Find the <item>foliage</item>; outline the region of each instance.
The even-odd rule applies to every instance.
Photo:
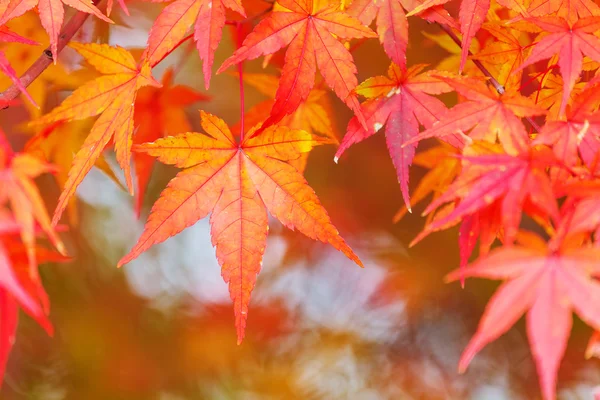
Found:
[[[389,155],[395,168],[404,204],[395,221],[432,194],[423,231],[412,244],[432,233],[459,225],[460,268],[448,274],[447,281],[476,277],[504,281],[490,301],[473,338],[463,355],[458,368],[463,372],[478,351],[507,331],[526,312],[527,332],[544,399],[555,399],[558,372],[571,331],[573,311],[595,331],[600,331],[600,95],[600,9],[592,0],[461,0],[457,18],[445,8],[447,0],[201,0],[176,0],[164,6],[149,32],[146,49],[128,49],[107,44],[106,23],[122,24],[120,11],[109,19],[114,1],[48,0],[1,0],[0,5],[0,42],[7,43],[0,51],[0,66],[7,88],[0,96],[0,106],[13,110],[25,105],[30,118],[27,130],[36,134],[16,153],[0,131],[0,377],[4,370],[16,330],[19,306],[50,333],[49,303],[37,271],[38,262],[67,261],[67,251],[57,230],[65,210],[72,229],[77,225],[76,189],[95,165],[121,185],[103,157],[104,150],[113,148],[129,193],[136,196],[135,209],[139,216],[155,159],[180,169],[154,204],[140,239],[118,265],[127,264],[155,244],[165,241],[210,214],[211,240],[233,303],[238,344],[242,342],[249,312],[250,297],[260,271],[269,227],[267,211],[285,226],[336,248],[361,267],[361,261],[341,236],[303,174],[309,152],[317,145],[339,144],[333,124],[332,92],[354,113],[334,159],[338,163],[351,147],[384,129]],[[240,89],[241,119],[231,130],[222,119],[201,110],[202,133],[193,132],[183,107],[216,100],[187,86],[174,84],[177,65],[165,71],[160,83],[151,74],[172,53],[193,39],[200,59],[205,87],[209,88],[217,48],[228,25],[238,48],[216,69],[218,74],[236,65]],[[390,61],[387,76],[373,76],[359,84],[353,51],[365,41],[376,38]],[[428,39],[452,53],[435,68],[406,59],[407,48],[420,46]],[[51,220],[34,179],[45,173],[53,173],[62,192]],[[37,13],[50,46],[35,59],[30,56],[40,38],[16,35],[8,26],[35,24]],[[446,36],[409,34],[410,19],[422,19],[435,24]],[[244,86],[251,86],[270,98],[245,112]],[[62,51],[66,44],[82,58],[83,66],[69,75]],[[244,73],[243,63],[263,56],[263,66],[276,65],[263,73]],[[410,195],[411,164],[429,169]],[[49,111],[48,92],[69,89],[72,93]],[[73,40],[91,14],[96,32]],[[439,96],[455,93],[459,100],[449,109]],[[63,27],[64,4],[78,10]],[[58,252],[40,246],[36,237],[44,235]],[[588,353],[595,356],[599,333],[593,334]],[[418,144],[437,140],[437,146],[417,152]],[[35,85],[45,79],[57,84],[53,87]],[[118,0],[124,14],[130,14],[124,1]],[[19,103],[21,93],[30,104]],[[93,124],[81,120],[97,116]]]

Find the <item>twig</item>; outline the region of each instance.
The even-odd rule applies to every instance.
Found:
[[[50,47],[47,47],[39,57],[20,78],[22,84],[26,88],[42,74],[54,61]],[[67,23],[59,36],[57,46],[57,53],[58,55],[84,23],[91,14],[83,12],[77,12]],[[0,93],[0,102],[8,102],[15,99],[22,91],[14,84],[7,88],[4,92]],[[94,6],[102,0],[97,0],[93,2]],[[5,109],[10,106],[7,104],[1,109]]]
[[[501,95],[505,93],[505,89],[482,63],[478,60],[472,59],[473,62],[480,71],[488,78],[490,82],[497,92],[497,93]],[[442,30],[447,33],[452,40],[460,47],[462,48],[462,43],[458,36],[454,33],[450,27],[444,24],[438,23]],[[525,117],[525,118],[533,128],[535,130],[540,133],[540,126],[530,117]],[[472,56],[473,55],[469,50],[468,54]]]
[[[240,114],[241,112],[240,121],[240,144],[244,141],[244,128],[245,106],[244,93],[243,70],[243,61],[241,61],[237,64],[238,70],[239,79],[240,101]],[[243,27],[242,23],[238,23],[236,31],[236,43],[238,50],[242,45],[242,29]]]

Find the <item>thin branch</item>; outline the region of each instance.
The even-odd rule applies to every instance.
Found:
[[[244,124],[245,112],[244,88],[243,75],[243,61],[241,61],[237,64],[238,70],[239,79],[240,101],[240,114],[241,112],[240,121],[240,143],[244,142],[244,132],[245,128]],[[242,23],[238,23],[236,31],[236,45],[238,49],[242,46],[242,31],[243,27]]]
[[[50,47],[47,47],[39,57],[20,78],[22,84],[26,88],[42,74],[54,61]],[[90,15],[84,12],[77,12],[66,24],[58,38],[57,50],[58,55],[75,34],[81,27]],[[7,88],[4,92],[0,93],[0,101],[4,101],[8,102],[14,100],[22,91],[14,84]],[[94,6],[102,0],[97,0],[93,2]],[[9,108],[9,105],[5,105],[3,109]]]
[[[497,92],[497,93],[501,95],[505,93],[505,89],[482,63],[478,60],[472,59],[473,62],[480,71],[488,78],[490,82]],[[454,33],[450,27],[444,24],[438,23],[442,30],[448,34],[448,35],[458,46],[462,48],[462,43],[458,36]],[[533,128],[535,130],[540,133],[540,126],[530,117],[525,117],[525,118]],[[469,50],[468,54],[472,56],[473,55]]]

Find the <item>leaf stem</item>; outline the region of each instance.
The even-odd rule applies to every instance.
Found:
[[[478,69],[488,78],[490,82],[497,92],[497,93],[501,95],[505,93],[505,88],[497,80],[491,73],[481,62],[482,61],[472,59],[471,61],[475,64]],[[447,33],[450,38],[462,49],[462,42],[449,26],[441,23],[437,23],[443,31]],[[539,132],[541,128],[531,117],[525,117],[525,118],[533,128],[535,131]],[[469,50],[468,54],[472,56],[473,55]]]
[[[240,145],[244,139],[244,133],[245,129],[244,125],[245,109],[244,94],[243,71],[243,61],[241,61],[237,64],[239,77],[240,99]],[[236,26],[236,46],[238,50],[242,45],[242,32],[243,24],[239,21]]]
[[[22,85],[26,88],[42,74],[54,61],[50,47],[47,47],[39,57],[27,70],[20,78]],[[84,23],[91,14],[79,11],[68,21],[58,38],[57,47],[57,53],[58,55]],[[0,101],[9,102],[15,99],[21,92],[20,88],[13,84],[0,94]],[[96,5],[102,0],[94,0],[92,4]],[[11,105],[7,104],[2,109],[8,108]]]
[[[190,39],[194,37],[194,34],[192,33],[182,39],[169,51],[159,60],[152,64],[151,67],[154,67],[160,63],[177,49],[184,43]]]

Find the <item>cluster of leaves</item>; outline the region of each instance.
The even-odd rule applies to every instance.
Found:
[[[46,301],[37,273],[36,226],[61,253],[65,250],[54,229],[68,207],[71,225],[76,223],[75,190],[94,165],[112,175],[101,154],[112,146],[130,194],[135,194],[138,215],[155,159],[181,169],[152,207],[144,232],[131,252],[121,259],[120,266],[210,214],[211,239],[234,305],[238,342],[243,340],[250,297],[260,270],[268,231],[267,211],[287,227],[335,247],[359,265],[363,264],[342,238],[303,175],[307,154],[315,145],[338,144],[332,128],[328,88],[354,112],[335,157],[336,162],[351,147],[384,128],[390,157],[395,167],[405,205],[396,219],[431,195],[425,227],[413,244],[433,232],[459,225],[460,268],[447,276],[449,282],[474,276],[505,281],[491,299],[477,331],[459,363],[462,371],[483,346],[501,336],[526,312],[528,335],[545,399],[555,399],[556,377],[571,329],[573,312],[595,330],[600,330],[600,162],[600,80],[594,76],[600,62],[600,8],[591,0],[461,0],[457,20],[444,7],[446,0],[280,0],[275,3],[250,0],[175,0],[163,8],[149,32],[146,49],[138,53],[100,43],[69,43],[99,75],[78,86],[59,106],[39,117],[34,110],[31,125],[40,129],[22,153],[14,154],[7,144],[0,148],[0,264],[1,364],[5,361],[14,333],[17,303],[49,330]],[[236,28],[237,50],[218,68],[217,74],[237,64],[241,91],[241,120],[232,130],[218,117],[201,111],[202,133],[193,132],[181,108],[209,98],[186,86],[173,85],[174,71],[169,69],[158,83],[151,70],[185,42],[192,38],[202,61],[205,86],[209,88],[216,51],[226,24]],[[49,56],[55,63],[64,44],[73,36],[75,23],[61,33],[64,3],[80,11],[73,19],[93,14],[98,24],[110,22],[111,0],[104,15],[95,5],[79,0],[4,0],[0,2],[0,40],[36,45],[3,26],[14,18],[36,12],[49,37]],[[461,46],[436,68],[406,62],[407,46],[422,42],[425,37],[409,37],[408,22],[412,16],[437,24],[449,37],[427,36],[448,49],[448,37]],[[375,76],[359,84],[349,41],[378,38],[391,63],[387,76]],[[44,172],[54,172],[62,191],[51,223],[32,179]],[[34,105],[36,100],[24,90],[42,70],[37,62],[20,79],[1,52],[0,68]],[[243,74],[242,62],[263,56],[265,64],[278,66],[279,74]],[[270,98],[244,113],[243,84],[251,84]],[[410,194],[409,177],[412,163],[430,170]],[[458,103],[450,109],[436,96],[456,92]],[[419,141],[436,138],[439,144],[416,154]],[[15,99],[2,96],[3,107],[15,106]],[[477,261],[467,265],[479,242]],[[597,334],[590,343],[590,355],[597,347]],[[98,117],[92,125],[74,120]],[[28,265],[29,274],[20,274],[20,264]],[[20,234],[20,244],[12,244],[14,233]],[[376,32],[368,28],[376,18]]]

